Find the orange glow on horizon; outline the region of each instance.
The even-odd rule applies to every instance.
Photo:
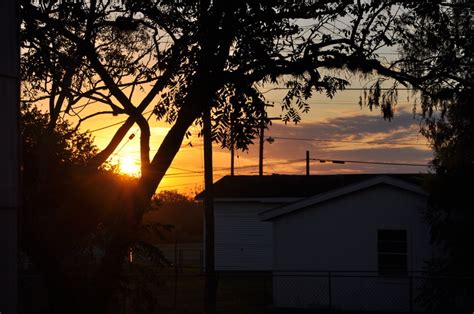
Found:
[[[386,122],[382,119],[380,111],[358,106],[357,101],[361,91],[349,90],[339,94],[332,99],[328,99],[323,95],[315,94],[310,101],[313,108],[298,125],[287,124],[275,120],[265,133],[265,137],[275,137],[276,141],[272,143],[264,142],[264,174],[305,174],[305,152],[310,150],[310,157],[331,159],[421,163],[428,162],[431,157],[429,147],[425,145],[426,141],[418,132],[418,122],[414,118],[412,123],[399,119],[403,114],[412,116],[412,105],[408,102],[399,103],[394,121]],[[191,126],[192,136],[183,140],[180,151],[175,157],[171,166],[161,181],[157,191],[172,190],[191,196],[202,190],[204,183],[203,151],[202,138],[198,136],[199,126]],[[140,177],[140,156],[139,129],[135,126],[127,133],[118,149],[111,157],[110,162],[117,165],[121,173]],[[410,172],[426,171],[422,168],[392,167],[387,166],[350,164],[340,165],[311,162],[311,174]],[[119,127],[116,123],[123,120],[123,116],[102,118],[98,120],[87,120],[82,126],[83,130],[99,130],[93,132],[94,140],[99,149],[105,148]],[[248,151],[235,151],[235,175],[258,175],[258,138]],[[214,181],[230,173],[230,152],[214,143],[213,149]],[[154,156],[170,127],[166,122],[150,119],[150,159]],[[280,101],[284,91],[277,91],[266,95],[269,101]],[[277,105],[269,108],[269,116],[277,116],[281,114],[281,108]],[[284,140],[283,137],[292,138],[313,138],[317,140]],[[109,124],[114,127],[101,129]],[[131,133],[137,135],[130,138]],[[395,144],[397,142],[408,144]]]

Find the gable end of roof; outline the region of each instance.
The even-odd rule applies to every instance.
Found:
[[[387,176],[382,175],[370,179],[336,189],[323,193],[315,195],[293,203],[259,213],[261,221],[268,221],[283,215],[289,214],[295,211],[340,197],[352,193],[366,189],[377,185],[384,184],[417,194],[424,196],[429,196],[421,187],[404,181]]]

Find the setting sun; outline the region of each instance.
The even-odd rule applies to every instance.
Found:
[[[139,176],[140,174],[140,163],[136,160],[130,157],[121,157],[118,164],[120,172],[128,175],[135,176]]]

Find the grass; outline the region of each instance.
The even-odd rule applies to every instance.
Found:
[[[272,281],[270,276],[262,274],[219,274],[217,282],[217,313],[264,313],[266,308],[271,304]],[[205,275],[194,272],[180,273],[176,277],[172,270],[162,272],[152,278],[155,282],[150,295],[154,300],[156,313],[182,313],[191,314],[204,312],[205,286]],[[150,282],[150,278],[140,278],[136,284],[141,287]]]

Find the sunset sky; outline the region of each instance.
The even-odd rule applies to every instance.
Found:
[[[399,102],[396,108],[395,117],[391,122],[384,120],[379,109],[370,110],[359,106],[359,97],[363,95],[360,82],[356,82],[350,89],[339,93],[332,99],[318,94],[308,101],[312,107],[310,113],[303,116],[302,122],[297,125],[275,121],[265,134],[265,138],[273,137],[274,143],[265,142],[264,159],[264,174],[305,174],[305,152],[309,149],[311,158],[425,164],[433,157],[424,137],[419,132],[420,118],[413,114],[413,106],[416,98],[404,89],[399,92]],[[159,190],[175,190],[192,195],[203,187],[203,153],[202,138],[197,137],[198,129],[192,128],[193,137],[184,140],[181,149],[160,185]],[[347,163],[343,164],[322,163],[311,161],[311,174],[374,173],[415,173],[428,171],[428,167],[397,166]],[[125,138],[111,159],[112,163],[120,163],[124,172],[139,172],[139,129],[135,125],[128,133],[137,135],[132,139]],[[248,152],[237,152],[235,162],[235,175],[256,175],[258,170],[258,138]],[[230,173],[230,152],[214,145],[214,180]],[[166,123],[158,121],[152,116],[150,120],[151,128],[151,156],[155,152],[169,127]],[[281,89],[268,91],[265,95],[268,101],[275,105],[267,111],[270,117],[278,117],[281,113],[281,102],[286,90]],[[81,130],[93,130],[122,121],[125,117],[99,116],[98,118],[89,120],[82,125]],[[92,132],[98,148],[104,148],[119,125]],[[261,91],[270,90],[263,87]],[[144,112],[152,110],[152,106]]]
[[[427,164],[432,159],[432,153],[424,137],[419,133],[420,127],[419,115],[413,113],[416,96],[401,87],[394,119],[390,121],[384,120],[379,109],[360,108],[359,99],[364,93],[362,87],[369,87],[377,80],[376,76],[364,76],[342,71],[337,73],[351,82],[348,90],[340,92],[332,99],[320,94],[315,95],[307,102],[312,105],[310,113],[304,114],[302,122],[297,125],[275,121],[265,133],[265,138],[274,138],[274,143],[265,142],[264,157],[264,174],[305,174],[305,154],[308,149],[311,158],[399,163]],[[198,129],[191,128],[192,137],[184,140],[181,149],[160,185],[159,189],[176,190],[190,195],[203,188],[203,151],[202,138],[197,137]],[[374,173],[410,173],[427,172],[429,167],[398,166],[348,163],[342,164],[322,163],[311,161],[311,174]],[[124,139],[110,160],[113,163],[120,163],[123,172],[135,174],[139,173],[139,128],[135,125]],[[96,144],[100,148],[105,147],[119,126],[120,122],[126,119],[125,115],[113,116],[109,115],[98,116],[84,122],[81,126],[82,131],[91,130]],[[254,175],[258,173],[258,138],[247,152],[237,152],[235,162],[235,175]],[[270,117],[277,117],[281,115],[281,103],[286,91],[279,86],[263,86],[260,91],[264,93],[267,101],[275,105],[267,110]],[[230,152],[214,145],[214,180],[230,173]],[[156,151],[170,126],[157,120],[151,115],[151,158]],[[381,47],[377,52],[383,62],[393,61],[399,57],[396,48]],[[346,25],[349,21],[344,18],[333,25],[336,30],[326,29],[329,33],[339,36],[336,27]],[[147,92],[148,85],[142,92],[137,91],[132,100],[137,105]],[[157,100],[144,111],[147,119]],[[84,115],[101,109],[86,108],[80,115]],[[136,136],[132,139],[128,139],[132,133]],[[308,27],[301,22],[301,27]]]

